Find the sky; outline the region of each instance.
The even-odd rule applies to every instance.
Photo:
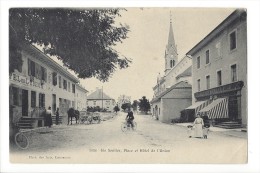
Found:
[[[131,58],[132,62],[129,68],[121,70],[119,69],[113,74],[109,81],[104,83],[94,78],[80,80],[81,84],[89,91],[89,93],[93,92],[98,88],[103,88],[104,92],[113,98],[117,100],[120,95],[124,95],[131,96],[131,100],[137,100],[144,96],[146,96],[151,101],[153,96],[153,87],[156,83],[156,79],[159,73],[162,75],[164,70],[164,54],[168,38],[170,23],[170,12],[172,15],[172,22],[175,41],[177,45],[178,57],[179,61],[185,54],[211,31],[229,15],[234,11],[234,9],[228,8],[164,8],[127,8],[127,11],[121,11],[121,17],[116,19],[117,22],[129,25],[130,31],[128,34],[128,38],[124,40],[122,44],[117,44],[115,49],[128,58]]]

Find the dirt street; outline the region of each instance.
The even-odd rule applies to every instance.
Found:
[[[244,138],[229,136],[223,133],[211,132],[209,134],[208,139],[188,138],[186,127],[175,125],[161,123],[146,115],[135,115],[135,120],[137,123],[137,131],[132,131],[122,132],[120,126],[127,114],[121,112],[112,119],[96,124],[87,125],[85,124],[75,124],[70,126],[64,125],[53,126],[52,128],[47,128],[30,134],[31,143],[28,149],[22,150],[12,145],[10,155],[11,162],[34,163],[247,163],[247,140]]]

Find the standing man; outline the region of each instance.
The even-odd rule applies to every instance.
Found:
[[[57,108],[55,113],[56,117],[56,125],[60,124],[59,123],[59,108]]]

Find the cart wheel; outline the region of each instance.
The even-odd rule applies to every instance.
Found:
[[[125,132],[129,129],[128,128],[126,123],[122,123],[121,125],[121,129],[124,133]]]
[[[15,142],[18,147],[22,149],[27,149],[29,145],[29,141],[27,137],[22,133],[21,134],[20,132],[16,134],[15,137]]]
[[[84,124],[85,123],[85,119],[83,117],[81,120],[81,124]]]

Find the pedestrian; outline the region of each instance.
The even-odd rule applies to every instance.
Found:
[[[206,124],[203,128],[203,138],[206,139],[207,139],[208,134],[209,130],[209,126],[207,125]]]
[[[59,108],[57,108],[55,113],[56,117],[56,125],[60,124],[59,123]]]
[[[49,106],[46,112],[45,119],[45,125],[49,127],[49,129],[52,125],[52,120],[51,111],[51,107]]]
[[[202,131],[204,124],[203,119],[201,118],[199,114],[198,113],[196,119],[195,119],[193,124],[194,128],[194,137],[201,138],[203,138],[203,129]]]
[[[187,128],[188,128],[187,133],[189,138],[193,137],[192,136],[192,130],[193,126],[192,125],[188,125]]]

